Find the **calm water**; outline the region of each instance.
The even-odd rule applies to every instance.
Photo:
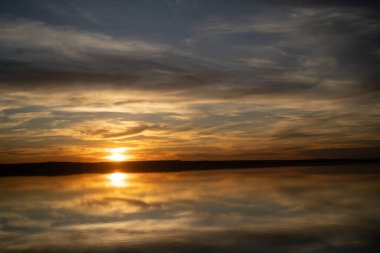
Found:
[[[16,177],[0,178],[0,252],[194,252],[380,252],[380,174],[367,172],[368,165],[362,167],[356,164],[356,168],[341,167],[329,168],[293,168],[250,170],[221,171],[108,175],[95,174],[55,177]]]

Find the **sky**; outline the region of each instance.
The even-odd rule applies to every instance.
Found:
[[[155,1],[55,1],[1,0],[0,8],[0,163],[58,161],[105,162],[113,150],[118,150],[131,160],[157,160],[170,159],[193,160],[273,159],[352,158],[380,158],[380,23],[379,6],[369,1],[190,1],[179,0]]]

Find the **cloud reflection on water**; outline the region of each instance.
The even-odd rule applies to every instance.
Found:
[[[378,252],[379,245],[375,237],[380,231],[380,205],[378,197],[380,187],[378,175],[368,174],[342,174],[306,173],[311,169],[299,169],[218,171],[175,173],[126,174],[124,187],[112,186],[108,175],[82,175],[58,177],[0,178],[0,239],[0,247],[6,252],[94,252],[98,251],[131,252],[309,252]]]

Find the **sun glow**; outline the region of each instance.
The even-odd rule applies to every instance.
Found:
[[[120,187],[125,187],[127,184],[126,179],[127,181],[128,175],[128,174],[117,172],[113,173],[108,175],[109,183],[111,186]]]
[[[128,160],[129,157],[123,153],[127,150],[127,149],[123,147],[124,148],[122,148],[107,149],[106,151],[110,153],[110,155],[105,157],[108,159],[114,161],[121,162],[119,161],[124,161]]]

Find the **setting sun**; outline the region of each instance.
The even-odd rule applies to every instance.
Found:
[[[117,148],[105,150],[111,154],[105,158],[114,161],[126,161],[128,158],[128,156],[123,153],[128,149],[124,148]]]

